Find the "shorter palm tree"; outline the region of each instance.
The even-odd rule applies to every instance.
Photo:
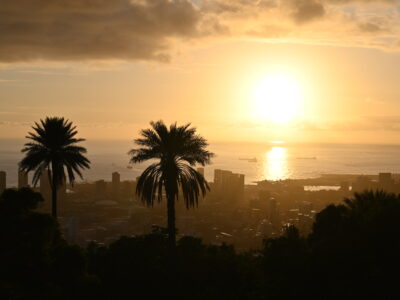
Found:
[[[81,170],[90,168],[90,162],[83,154],[87,152],[85,148],[76,144],[85,140],[76,138],[77,131],[75,126],[73,126],[72,122],[66,119],[57,117],[47,117],[44,121],[40,119],[40,124],[36,122],[32,128],[34,132],[29,132],[26,138],[32,141],[27,143],[21,151],[26,154],[19,164],[21,170],[27,172],[34,170],[32,182],[35,187],[43,173],[47,172],[50,181],[52,193],[52,216],[57,218],[57,189],[66,182],[65,168],[71,185],[75,180],[75,174],[82,178]]]
[[[209,187],[203,175],[196,171],[193,167],[197,164],[204,165],[209,163],[213,154],[205,149],[208,145],[207,141],[202,137],[196,134],[196,128],[190,128],[190,123],[180,127],[175,123],[168,128],[162,121],[150,123],[152,128],[141,130],[141,138],[136,139],[135,142],[141,148],[130,150],[131,163],[140,163],[144,161],[156,159],[158,162],[151,164],[141,175],[138,180],[136,188],[136,193],[140,196],[142,201],[149,206],[153,206],[155,201],[161,202],[164,192],[165,192],[167,200],[168,233],[170,244],[174,247],[176,243],[175,216],[175,202],[178,198],[180,189],[187,208],[197,206],[200,194],[205,195],[206,191]]]

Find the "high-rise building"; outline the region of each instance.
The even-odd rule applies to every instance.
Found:
[[[379,180],[378,185],[379,183],[379,188],[387,191],[392,192],[394,191],[394,180],[391,173],[379,173]]]
[[[28,172],[23,171],[19,169],[18,172],[18,188],[28,187]]]
[[[0,195],[6,188],[6,172],[4,171],[0,171]]]
[[[276,199],[275,199],[271,197],[269,201],[268,214],[268,218],[275,229],[279,229],[280,227],[280,220],[279,211]]]
[[[227,200],[231,202],[237,202],[243,200],[244,192],[245,176],[242,174],[237,174],[230,171],[225,170],[215,169],[214,172],[214,188],[218,198],[222,200]]]
[[[113,172],[112,175],[112,196],[113,200],[117,201],[119,200],[120,192],[120,174],[117,172]]]

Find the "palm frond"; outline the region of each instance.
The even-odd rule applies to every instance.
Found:
[[[25,137],[31,141],[26,143],[21,151],[25,156],[19,163],[21,170],[28,171],[34,171],[34,175],[32,181],[35,186],[39,180],[41,175],[44,170],[48,170],[55,176],[50,176],[52,180],[56,180],[56,185],[60,185],[66,182],[64,166],[67,170],[69,182],[73,183],[75,179],[75,173],[82,177],[81,169],[90,168],[90,161],[84,155],[86,152],[86,148],[76,145],[85,140],[80,138],[75,138],[77,131],[72,122],[67,119],[55,117],[46,117],[43,121],[41,118],[40,122],[35,122],[31,132]]]
[[[184,164],[180,164],[179,183],[182,190],[183,198],[187,209],[188,208],[198,206],[199,195],[205,196],[206,192],[209,188],[208,184],[203,175],[198,172],[190,166]]]
[[[144,203],[148,206],[153,206],[155,201],[161,202],[162,198],[163,186],[164,182],[163,178],[163,174],[161,170],[161,166],[159,163],[155,163],[146,168],[139,178],[137,183],[136,190],[137,195],[139,195],[143,203]]]
[[[197,206],[200,195],[204,196],[209,187],[204,177],[193,168],[196,164],[204,165],[209,163],[214,154],[205,149],[209,145],[204,138],[196,134],[196,128],[192,127],[190,123],[180,126],[174,123],[167,127],[163,121],[150,122],[151,128],[140,131],[140,138],[135,139],[134,142],[138,147],[129,151],[130,159],[130,163],[140,163],[148,160],[159,159],[159,163],[153,164],[144,171],[138,180],[136,192],[141,196],[142,201],[149,205],[153,205],[155,200],[161,201],[162,197],[162,186],[166,191],[167,187],[174,195],[173,198],[177,199],[178,193],[178,185],[181,189],[182,193],[187,208]]]

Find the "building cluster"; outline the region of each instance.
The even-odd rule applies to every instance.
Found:
[[[374,176],[369,176],[365,175],[361,176],[358,176],[353,185],[352,188],[353,191],[358,192],[365,190],[383,190],[394,193],[400,193],[400,181],[395,180],[393,173],[379,173],[378,177]]]
[[[199,208],[187,210],[182,198],[178,199],[176,219],[179,236],[188,235],[197,236],[210,243],[220,244],[224,242],[234,244],[239,250],[260,247],[263,239],[280,235],[286,226],[295,225],[303,235],[310,232],[316,214],[328,205],[340,203],[344,197],[350,197],[352,192],[368,189],[382,189],[392,192],[400,193],[400,176],[389,173],[383,173],[373,176],[333,175],[307,180],[261,181],[256,184],[245,185],[245,175],[217,169],[214,172],[214,180],[209,183],[210,189],[205,198],[200,199]],[[59,220],[65,236],[69,241],[84,244],[94,240],[107,244],[122,235],[132,235],[148,233],[155,227],[166,227],[166,202],[157,203],[152,207],[146,207],[135,194],[136,181],[122,181],[119,172],[113,172],[109,181],[99,180],[91,183],[87,182],[76,183],[74,186],[62,185],[57,192],[59,207]],[[45,212],[51,212],[51,179],[46,171],[41,174],[39,186],[35,189],[40,192],[45,200],[38,210]],[[29,186],[27,173],[18,171],[18,188]],[[6,188],[6,173],[0,170],[0,193]],[[204,175],[204,169],[199,167],[198,172]],[[311,189],[305,186],[315,186]],[[325,186],[335,187],[330,189]]]
[[[28,179],[28,173],[20,170],[18,170],[18,188],[28,187],[29,186]],[[7,187],[7,175],[5,171],[0,171],[0,193],[2,193]]]
[[[237,174],[227,170],[215,169],[214,172],[214,180],[212,186],[212,191],[213,195],[211,196],[222,202],[228,201],[233,203],[237,203],[242,201],[244,196],[245,175],[241,174]]]

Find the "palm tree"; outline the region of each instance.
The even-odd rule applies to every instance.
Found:
[[[175,123],[168,128],[163,121],[150,122],[152,128],[141,130],[141,138],[136,139],[135,142],[139,147],[138,149],[132,149],[129,153],[131,156],[131,163],[140,163],[144,161],[156,159],[158,161],[146,168],[139,178],[136,187],[136,192],[144,203],[149,206],[153,206],[155,201],[161,202],[164,191],[167,199],[168,235],[170,244],[173,248],[176,243],[175,218],[175,200],[178,199],[179,191],[181,191],[187,209],[198,205],[198,201],[200,194],[204,196],[209,187],[203,175],[196,171],[193,167],[197,164],[204,165],[210,163],[213,154],[205,149],[208,145],[207,141],[202,137],[196,134],[196,128],[190,128],[190,123],[180,127]]]
[[[85,140],[76,138],[77,131],[75,126],[73,126],[72,122],[66,119],[57,117],[47,117],[44,121],[40,119],[40,124],[36,122],[32,128],[34,132],[29,132],[26,138],[32,140],[25,144],[21,152],[25,153],[25,157],[20,161],[19,166],[22,171],[28,172],[34,170],[34,174],[32,182],[35,187],[43,172],[47,172],[50,181],[52,193],[52,216],[57,218],[57,189],[66,182],[65,168],[71,185],[75,180],[75,174],[82,178],[81,170],[90,168],[90,161],[83,155],[87,149],[76,144]]]

